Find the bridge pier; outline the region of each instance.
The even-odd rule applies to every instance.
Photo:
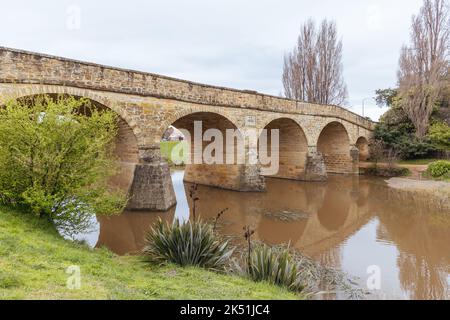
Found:
[[[305,181],[317,182],[326,181],[327,179],[327,172],[324,158],[322,154],[317,150],[317,146],[310,146],[309,149],[306,161],[304,176]]]
[[[147,146],[145,147],[139,147],[139,155],[140,163],[136,165],[133,182],[130,191],[130,199],[128,203],[127,209],[132,210],[165,211],[176,205],[176,199],[171,178],[169,164],[162,159],[159,146]]]
[[[359,175],[359,166],[360,154],[360,150],[355,146],[351,146],[350,150],[350,154],[352,165],[352,170],[351,174]]]
[[[246,138],[245,141],[245,160],[243,163],[225,164],[188,164],[185,169],[184,181],[190,183],[194,183],[231,190],[245,192],[261,192],[266,190],[265,177],[261,175],[261,165],[254,160],[252,162],[250,158],[257,159],[257,146],[250,146]]]
[[[264,177],[260,175],[259,165],[240,164],[242,165],[205,165],[207,164],[199,165],[191,164],[186,166],[185,171],[184,181],[188,183],[193,183],[229,190],[244,192],[260,192],[265,191],[266,186]]]
[[[241,182],[240,191],[247,192],[261,192],[266,190],[266,186],[265,177],[261,175],[260,165],[253,165],[247,164],[242,167]]]

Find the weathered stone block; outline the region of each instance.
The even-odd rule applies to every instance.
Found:
[[[322,154],[318,153],[314,153],[307,156],[306,166],[304,178],[305,181],[316,181],[318,182],[327,180],[327,171],[324,158],[323,158]]]
[[[176,198],[171,179],[170,170],[167,163],[161,163],[157,164],[140,164],[136,165],[133,182],[130,191],[130,199],[127,208],[131,210],[166,211],[176,204]]]

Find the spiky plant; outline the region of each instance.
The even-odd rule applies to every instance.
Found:
[[[147,235],[146,238],[147,245],[144,249],[144,253],[150,261],[163,264],[166,263],[173,263],[182,266],[196,266],[214,270],[223,270],[230,258],[234,250],[229,245],[228,241],[222,241],[215,233],[211,225],[200,221],[190,221],[186,223],[182,223],[177,220],[172,224],[159,220]]]
[[[265,281],[272,284],[284,287],[295,292],[301,292],[304,288],[300,279],[301,274],[297,264],[287,248],[271,247],[264,244],[258,244],[252,249],[250,254],[243,256],[241,263],[235,265],[237,271],[243,275],[248,277],[254,281]]]

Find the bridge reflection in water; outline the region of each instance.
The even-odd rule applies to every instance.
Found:
[[[271,244],[289,244],[294,248],[329,266],[337,267],[361,279],[361,283],[365,284],[367,277],[367,268],[372,265],[381,267],[382,289],[377,295],[392,298],[427,299],[450,299],[449,289],[450,269],[450,214],[435,206],[430,200],[409,196],[389,188],[382,180],[355,176],[333,176],[327,182],[309,183],[275,179],[267,179],[267,193],[241,193],[203,186],[199,186],[198,212],[204,220],[213,219],[224,207],[230,210],[221,218],[219,231],[237,241],[242,241],[242,227],[249,224],[256,229],[255,239]],[[105,246],[119,254],[136,254],[144,246],[144,237],[150,226],[160,218],[172,221],[175,216],[181,219],[189,219],[189,203],[186,193],[190,184],[183,184],[183,171],[174,171],[173,179],[178,205],[169,212],[161,213],[127,212],[117,217],[99,217],[100,232],[97,247]]]

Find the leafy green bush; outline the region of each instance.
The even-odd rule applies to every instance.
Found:
[[[450,161],[446,161],[442,160],[444,161],[437,161],[433,163],[431,163],[428,167],[428,172],[432,177],[437,178],[446,177],[450,177]]]
[[[161,155],[168,161],[169,165],[183,165],[186,163],[188,151],[188,143],[185,141],[164,141],[160,143]]]
[[[10,204],[19,204],[27,207],[37,215],[56,221],[77,221],[88,220],[94,213],[111,214],[120,212],[126,201],[126,195],[111,190],[108,185],[109,178],[116,173],[117,167],[113,152],[113,145],[117,130],[117,118],[111,111],[99,111],[86,100],[69,97],[59,97],[39,96],[32,99],[8,101],[0,110],[0,201]]]
[[[408,159],[415,159],[419,158],[430,157],[438,150],[436,146],[432,144],[429,138],[427,137],[421,140],[416,137],[413,128],[407,123],[395,125],[380,122],[376,127],[374,133],[374,138],[383,142],[386,149],[391,149],[397,151],[401,159],[407,160]]]
[[[235,267],[239,273],[257,282],[263,281],[280,286],[285,287],[290,290],[295,292],[299,292],[303,290],[304,286],[301,282],[301,274],[298,265],[287,248],[271,247],[264,244],[259,244],[251,251],[250,255],[242,259],[242,265],[236,263]]]
[[[148,257],[150,261],[160,263],[174,263],[181,266],[196,266],[216,270],[223,270],[232,254],[235,249],[230,249],[229,245],[227,241],[223,241],[215,234],[212,225],[198,221],[182,223],[177,220],[172,224],[159,220],[155,227],[147,234],[146,239],[147,244],[144,250],[144,254]]]
[[[444,122],[440,121],[433,124],[430,128],[429,133],[428,135],[432,143],[437,147],[444,150],[450,150],[450,127]]]
[[[410,170],[408,168],[400,167],[394,166],[396,167],[383,167],[378,166],[374,167],[366,168],[364,171],[365,174],[374,176],[383,177],[398,177],[407,176],[411,174]]]
[[[413,124],[403,109],[395,102],[388,106],[392,107],[381,117],[380,121],[376,126],[374,132],[374,139],[382,141],[387,151],[390,149],[396,151],[401,159],[405,160],[429,157],[432,157],[438,149],[428,136],[423,139],[418,139],[415,134],[416,130]],[[382,97],[379,99],[387,99]],[[392,98],[394,102],[396,100]]]

